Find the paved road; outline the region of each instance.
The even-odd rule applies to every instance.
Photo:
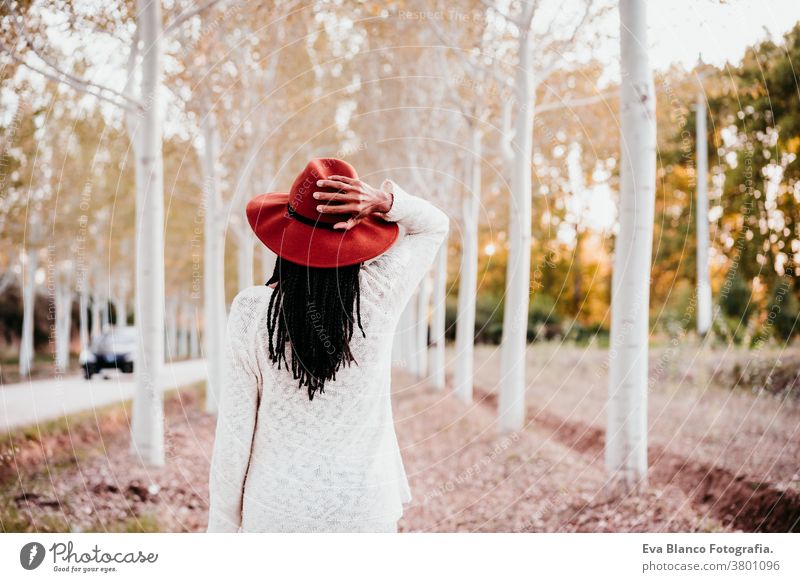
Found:
[[[134,391],[134,375],[120,374],[116,371],[109,371],[109,379],[105,379],[99,374],[94,376],[91,381],[87,381],[79,374],[62,377],[58,379],[46,379],[7,385],[0,388],[0,432],[12,428],[35,424],[66,415],[132,399]],[[160,384],[165,391],[205,379],[207,372],[205,360],[200,359],[174,363],[165,365]]]

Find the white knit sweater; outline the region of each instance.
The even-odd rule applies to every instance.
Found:
[[[423,199],[409,194],[389,179],[382,186],[393,193],[393,204],[384,219],[398,222],[403,231],[389,250],[364,264],[360,271],[361,316],[366,338],[356,328],[350,346],[358,365],[343,366],[312,402],[286,367],[274,368],[268,358],[267,308],[272,291],[266,284],[241,290],[234,299],[228,317],[228,346],[226,350],[226,382],[221,396],[211,465],[208,532],[391,531],[411,496],[394,429],[390,396],[391,350],[395,327],[407,302],[429,268],[449,229],[447,214]],[[291,365],[290,351],[287,345],[287,359]]]

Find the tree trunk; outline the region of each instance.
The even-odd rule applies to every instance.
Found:
[[[501,349],[502,375],[498,405],[499,427],[502,432],[519,430],[524,427],[525,409],[525,377],[528,313],[530,286],[531,194],[532,142],[535,92],[531,58],[530,33],[522,30],[519,41],[519,60],[515,82],[515,97],[518,109],[515,121],[511,183],[511,203],[509,211],[509,252],[508,256]]]
[[[23,321],[19,357],[19,373],[22,378],[29,375],[32,367],[34,355],[35,279],[38,262],[38,248],[29,247],[25,250],[26,260],[23,272]]]
[[[91,326],[91,337],[92,341],[96,340],[101,335],[102,331],[101,301],[99,295],[93,292],[92,296],[91,313],[92,317]]]
[[[56,323],[55,328],[56,336],[55,363],[57,371],[63,373],[67,371],[69,367],[70,344],[71,334],[72,292],[70,285],[70,280],[69,273],[61,269],[57,272],[56,276],[55,297],[55,313]]]
[[[582,246],[584,235],[581,225],[577,223],[576,227],[574,252],[572,259],[572,267],[574,275],[573,286],[573,307],[576,321],[580,321],[581,311],[583,303],[583,293],[582,266],[583,268]]]
[[[482,129],[477,126],[473,128],[471,139],[471,178],[470,189],[462,203],[463,229],[461,263],[461,270],[459,282],[457,319],[456,328],[456,347],[454,375],[454,393],[462,402],[471,403],[473,396],[474,342],[477,289],[478,251],[478,228],[482,175],[481,171],[482,155]]]
[[[429,272],[425,274],[420,284],[417,300],[415,336],[415,349],[417,356],[417,379],[424,379],[428,373],[428,337],[429,323],[428,323],[431,294],[431,284]]]
[[[100,325],[101,331],[106,331],[109,327],[110,323],[109,304],[108,296],[104,294],[100,306],[100,318],[101,322]]]
[[[179,358],[184,359],[189,355],[189,335],[190,319],[187,307],[188,303],[184,300],[180,302],[179,312],[179,328],[178,351]]]
[[[193,303],[189,313],[189,357],[193,360],[200,358],[200,352],[198,332],[198,327],[196,319],[196,309]]]
[[[447,241],[445,241],[436,256],[433,289],[433,298],[431,329],[431,339],[432,347],[430,373],[432,385],[437,389],[442,390],[445,386],[445,330],[447,270]]]
[[[402,337],[401,333],[403,317],[403,312],[398,319],[398,323],[394,332],[391,353],[392,367],[396,366],[405,369],[406,364],[403,358]]]
[[[615,245],[612,287],[610,367],[605,456],[607,476],[606,490],[613,495],[628,493],[647,485],[647,408],[649,291],[654,210],[656,155],[655,99],[652,73],[648,62],[646,4],[645,0],[620,0],[621,65],[622,80],[620,94],[621,152],[620,176],[621,184],[619,221],[620,226]]]
[[[216,171],[217,151],[217,129],[214,113],[209,110],[203,121],[204,143],[203,162],[205,207],[204,236],[204,325],[203,329],[204,349],[208,373],[206,397],[206,412],[216,413],[224,379],[224,359],[226,336],[226,311],[224,281],[224,235],[219,218],[221,205],[219,179]]]
[[[262,281],[259,282],[263,284],[270,279],[274,271],[277,255],[264,245],[261,243],[261,272]]]
[[[164,313],[165,309],[164,254],[164,222],[162,132],[160,97],[162,70],[162,21],[160,0],[138,0],[138,23],[143,49],[140,99],[145,105],[136,138],[137,189],[136,212],[136,316],[139,342],[135,365],[136,386],[133,400],[131,453],[140,457],[147,466],[164,466],[164,427],[163,394],[159,383],[164,361]]]
[[[415,315],[417,303],[416,292],[409,300],[404,309],[399,320],[398,326],[399,344],[400,349],[399,354],[402,367],[410,374],[416,376],[418,372],[416,352],[415,349],[415,324],[416,320]]]
[[[89,324],[88,319],[89,301],[88,290],[86,286],[86,281],[84,277],[79,289],[79,326],[80,348],[82,352],[88,349],[89,345]]]
[[[166,316],[165,320],[166,326],[166,334],[165,332],[166,342],[165,357],[168,361],[175,359],[177,354],[178,334],[178,304],[174,297],[166,301]]]
[[[697,331],[700,336],[705,336],[711,327],[712,315],[712,293],[710,284],[709,261],[709,234],[708,211],[707,178],[708,161],[707,156],[707,120],[705,95],[701,89],[697,97],[696,120],[697,144],[697,169],[696,174],[697,182],[696,221],[697,256]]]
[[[116,316],[115,325],[120,326],[127,326],[127,309],[126,302],[125,298],[121,297],[116,297],[113,301]]]
[[[254,285],[253,267],[255,247],[254,246],[254,237],[247,233],[240,237],[240,241],[237,247],[237,261],[238,283],[238,289],[242,290]]]

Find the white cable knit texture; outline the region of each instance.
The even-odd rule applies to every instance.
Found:
[[[215,440],[211,463],[208,532],[392,531],[411,497],[393,423],[390,395],[392,338],[402,311],[431,264],[449,229],[447,215],[425,199],[410,195],[389,179],[382,186],[393,194],[393,204],[384,219],[398,222],[403,231],[391,249],[364,264],[360,271],[361,314],[366,339],[356,325],[350,346],[358,365],[343,366],[312,402],[286,367],[274,368],[268,358],[267,306],[273,289],[263,284],[240,291],[233,300],[228,319],[228,339],[226,353],[226,380],[220,399]],[[287,359],[291,365],[290,349],[287,345]]]

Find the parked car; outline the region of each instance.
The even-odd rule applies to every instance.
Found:
[[[84,371],[84,376],[88,381],[95,374],[104,369],[115,368],[124,373],[132,373],[134,369],[135,354],[137,347],[137,329],[132,326],[123,326],[119,327],[113,327],[100,335],[80,356],[79,362]]]

